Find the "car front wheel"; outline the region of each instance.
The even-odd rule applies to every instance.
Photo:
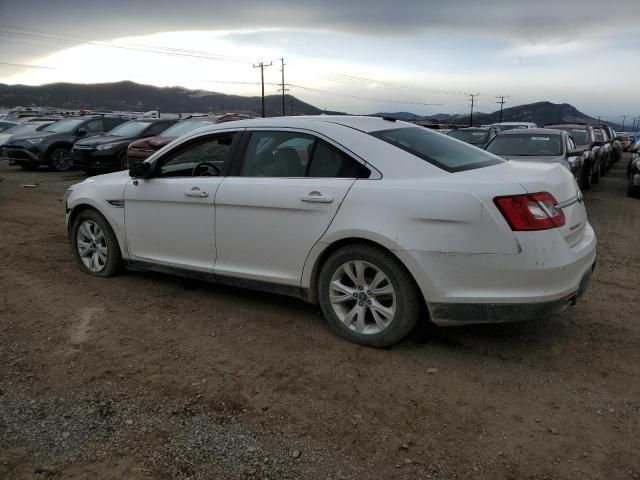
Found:
[[[320,306],[330,326],[338,335],[357,344],[378,347],[386,347],[398,342],[410,332],[416,324],[420,314],[421,296],[411,276],[404,266],[389,252],[377,247],[365,244],[353,244],[332,253],[321,269],[318,284]]]
[[[64,148],[55,148],[49,153],[48,158],[48,162],[49,166],[52,170],[60,172],[67,171],[71,168],[73,164],[70,151]]]
[[[86,273],[102,277],[109,277],[115,275],[120,270],[121,260],[121,252],[115,234],[106,219],[95,210],[84,210],[78,214],[74,222],[71,234],[72,244],[74,255],[81,269]]]

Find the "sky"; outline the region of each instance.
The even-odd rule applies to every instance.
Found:
[[[253,66],[260,61],[274,64],[265,69],[266,94],[278,93],[281,76],[280,58],[284,58],[287,92],[320,108],[357,113],[409,111],[418,114],[467,113],[469,93],[479,94],[477,110],[490,113],[498,108],[496,96],[507,95],[505,107],[542,100],[572,104],[587,114],[620,121],[619,115],[640,115],[636,94],[640,75],[640,0],[397,0],[393,1],[339,0],[77,0],[0,0],[0,83],[36,85],[60,81],[91,83],[126,80],[161,86],[174,86],[246,95],[260,95],[260,71]]]

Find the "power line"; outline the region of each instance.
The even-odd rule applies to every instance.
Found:
[[[369,97],[336,92],[294,84],[288,84],[290,87],[295,88],[322,93],[343,97],[352,99],[376,102],[382,103],[401,104],[424,106],[441,106],[445,104],[437,103],[427,103],[408,101]]]
[[[505,98],[509,98],[509,96],[495,96],[501,100],[495,103],[501,104],[500,105],[500,110],[499,123],[501,123],[503,118],[503,105],[506,103]]]
[[[470,115],[470,127],[473,127],[473,113],[475,102],[475,97],[479,96],[479,93],[475,93],[477,94],[471,94],[467,95],[470,97],[470,108],[471,106]]]
[[[623,118],[622,131],[624,131],[625,124],[626,122],[626,118],[627,118],[631,115],[622,115],[619,117]]]
[[[55,68],[51,67],[35,65],[23,64],[19,63],[1,62],[0,63],[1,65],[5,65],[23,67],[34,68],[41,69],[45,69],[56,70]]]
[[[416,92],[420,92],[432,94],[465,95],[469,93],[456,90],[447,90],[415,85],[384,80],[379,80],[358,76],[335,73],[331,73],[328,77],[329,80],[333,82],[356,86],[367,85],[380,85],[392,89],[404,89]]]
[[[261,109],[262,117],[265,118],[265,101],[264,78],[264,68],[272,66],[272,61],[267,64],[263,62],[258,63],[260,64],[254,64],[253,67],[256,68],[260,68],[261,76]]]

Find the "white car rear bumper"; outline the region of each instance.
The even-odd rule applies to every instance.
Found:
[[[576,301],[585,290],[596,260],[596,238],[592,227],[587,223],[582,240],[571,248],[558,231],[523,232],[516,235],[523,251],[518,254],[455,254],[424,252],[395,252],[413,273],[427,302],[432,322],[441,325],[454,325],[526,320],[547,316],[560,311]]]

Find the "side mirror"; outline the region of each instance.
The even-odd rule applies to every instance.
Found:
[[[86,134],[88,133],[87,130],[83,129],[79,129],[77,132],[77,135],[82,137],[87,135]]]
[[[135,178],[144,178],[148,177],[151,171],[151,164],[146,162],[142,162],[140,163],[134,163],[130,165],[129,172],[130,177]]]

